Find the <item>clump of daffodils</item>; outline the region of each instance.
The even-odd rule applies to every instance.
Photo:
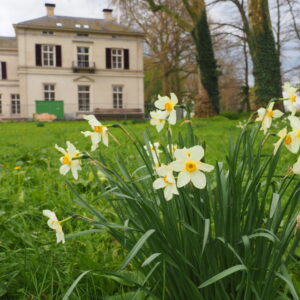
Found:
[[[43,210],[43,215],[49,218],[48,222],[47,223],[50,228],[56,231],[56,232],[57,243],[61,243],[59,242],[65,243],[64,233],[62,229],[61,222],[59,221],[58,220],[55,213],[49,210]]]
[[[87,115],[83,117],[85,118],[83,119],[87,120],[93,131],[88,131],[80,132],[86,137],[90,137],[92,142],[91,151],[95,151],[98,147],[98,144],[102,141],[105,146],[108,146],[108,128],[100,123],[96,118],[94,115]]]
[[[150,113],[151,118],[150,123],[151,125],[156,126],[157,131],[160,132],[163,128],[167,120],[169,124],[174,125],[176,122],[177,117],[176,116],[176,111],[175,107],[178,102],[177,96],[173,93],[170,93],[170,98],[167,96],[162,96],[158,95],[158,100],[156,100],[154,104],[155,106],[158,110],[151,112]]]
[[[76,149],[74,145],[68,141],[66,142],[67,146],[66,150],[56,145],[55,146],[56,149],[64,155],[60,158],[61,165],[62,164],[60,168],[60,174],[65,175],[70,171],[75,179],[77,180],[78,178],[78,171],[81,170],[81,163],[80,159],[79,159],[81,155],[80,151]]]

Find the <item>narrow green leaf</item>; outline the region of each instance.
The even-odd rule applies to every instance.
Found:
[[[66,236],[65,237],[66,241],[68,239],[70,239],[81,236],[93,233],[100,233],[107,232],[106,230],[98,229],[89,229],[91,230],[87,230],[79,232],[72,234],[70,234]]]
[[[209,219],[205,219],[204,230],[203,242],[202,247],[202,254],[203,254],[208,238],[210,226],[210,221]]]
[[[292,295],[294,300],[299,300],[299,298],[292,282],[288,277],[282,274],[275,272],[276,276],[283,280],[287,285],[288,286],[290,291]]]
[[[276,193],[273,193],[272,204],[271,202],[270,213],[270,218],[272,218],[276,210],[280,197],[280,195]]]
[[[124,269],[135,256],[147,240],[155,231],[156,230],[153,229],[149,230],[142,236],[131,250],[120,267],[119,269],[121,270]]]
[[[142,267],[144,267],[148,265],[149,264],[159,256],[162,254],[160,253],[155,253],[150,256],[143,262]]]
[[[212,277],[200,285],[199,288],[203,288],[212,284],[234,273],[240,271],[247,271],[247,269],[245,265],[237,265],[232,267],[231,267],[223,271]]]
[[[67,292],[64,296],[62,300],[66,300],[70,298],[69,297],[79,282],[84,276],[90,272],[92,271],[90,270],[88,271],[83,272],[79,277],[78,275],[78,277],[73,283],[70,288],[69,288]]]

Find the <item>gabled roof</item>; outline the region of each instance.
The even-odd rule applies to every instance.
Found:
[[[0,36],[0,49],[17,49],[17,41],[15,37],[4,37]]]
[[[14,26],[17,28],[25,28],[50,30],[59,31],[69,31],[87,33],[94,32],[99,33],[121,34],[126,35],[134,35],[143,36],[145,33],[138,31],[134,30],[126,26],[121,25],[116,22],[112,21],[107,21],[103,19],[84,18],[63,16],[45,16],[40,18],[30,20],[19,23]]]

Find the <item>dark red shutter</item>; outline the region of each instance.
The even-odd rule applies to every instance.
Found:
[[[129,49],[124,49],[124,69],[129,69]]]
[[[6,62],[1,62],[2,77],[2,79],[7,79],[7,71]]]
[[[36,66],[42,66],[42,61],[41,48],[41,44],[36,44],[35,47],[36,62]]]
[[[111,48],[106,48],[106,67],[107,69],[111,69],[112,68],[111,63]]]
[[[62,54],[61,47],[60,45],[56,45],[56,65],[57,67],[61,67],[62,65]]]

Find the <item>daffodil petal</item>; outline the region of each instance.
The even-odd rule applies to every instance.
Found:
[[[66,175],[70,169],[70,166],[66,164],[65,164],[61,166],[59,170],[61,175]]]
[[[201,189],[203,189],[206,185],[206,178],[204,174],[205,173],[203,173],[199,171],[194,171],[196,172],[193,172],[191,176],[191,180],[195,187]]]
[[[156,179],[153,183],[153,188],[155,189],[159,189],[163,188],[167,185],[163,179],[164,178],[160,178]]]
[[[214,169],[214,166],[201,162],[199,163],[199,167],[198,167],[201,171],[210,172]]]
[[[187,172],[184,171],[179,173],[177,183],[177,187],[179,187],[179,188],[184,186],[190,182],[191,178],[190,174],[191,173]]]

